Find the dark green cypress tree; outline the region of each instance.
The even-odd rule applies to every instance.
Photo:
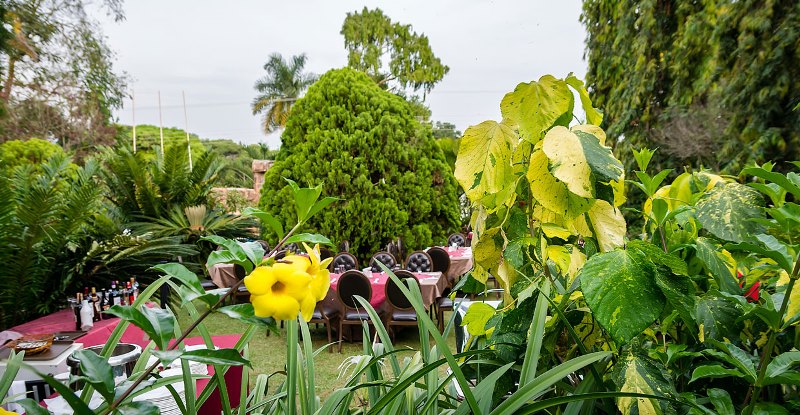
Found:
[[[277,216],[288,226],[295,222],[294,206],[284,178],[292,179],[303,185],[323,184],[323,195],[339,197],[341,201],[325,209],[310,220],[303,231],[320,233],[337,242],[349,241],[353,253],[363,260],[395,238],[402,237],[407,249],[418,249],[443,241],[450,232],[457,230],[460,221],[456,182],[440,148],[436,144],[429,126],[420,124],[413,115],[412,108],[403,98],[383,90],[364,73],[349,68],[330,70],[318,80],[295,105],[282,137],[282,145],[273,167],[267,172],[259,204],[262,209]],[[274,240],[276,236],[267,234],[267,238]]]

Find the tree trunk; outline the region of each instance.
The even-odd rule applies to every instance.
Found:
[[[8,102],[14,80],[15,74],[15,67],[16,59],[10,57],[9,64],[8,74],[4,84],[3,88],[0,92],[0,99],[5,102]]]

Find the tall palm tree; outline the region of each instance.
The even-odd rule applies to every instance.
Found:
[[[255,83],[255,88],[258,94],[251,104],[254,115],[263,112],[263,130],[268,133],[285,126],[292,107],[296,101],[308,87],[316,81],[317,75],[303,72],[307,59],[305,54],[293,56],[290,62],[286,62],[280,54],[274,52],[264,66],[266,75]]]

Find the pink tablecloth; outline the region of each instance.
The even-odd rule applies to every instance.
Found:
[[[414,273],[420,283],[420,289],[423,298],[423,302],[426,307],[430,306],[435,300],[443,295],[444,291],[447,286],[447,282],[440,272],[432,272],[428,273]],[[385,289],[389,276],[385,273],[373,273],[367,275],[372,286],[372,297],[369,303],[378,311],[383,305],[385,301]],[[340,274],[332,274],[330,276],[332,290],[337,290],[339,278]]]
[[[473,268],[473,259],[471,247],[459,247],[453,250],[452,248],[446,247],[441,247],[447,251],[450,258],[450,266],[447,273],[448,278],[454,280],[465,274],[467,272]]]
[[[69,309],[65,309],[9,329],[24,334],[33,334],[75,331],[74,313]],[[105,344],[120,321],[119,318],[114,317],[94,323],[94,327],[83,336],[75,341],[87,347]],[[238,405],[240,396],[242,373],[242,366],[233,366],[226,372],[225,378],[230,400],[232,406]],[[132,343],[145,347],[150,341],[148,337],[142,330],[130,324],[121,338],[121,343]],[[221,400],[217,389],[200,409],[197,413],[209,415],[221,413]],[[233,335],[213,336],[214,345],[220,348],[233,348],[240,337],[239,333]],[[185,340],[185,345],[194,345],[203,344],[203,337],[192,337]],[[197,383],[196,393],[199,395],[210,380],[201,378]],[[209,375],[213,375],[214,371],[213,367],[209,366]]]

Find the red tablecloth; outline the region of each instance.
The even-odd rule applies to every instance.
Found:
[[[69,309],[65,309],[9,329],[24,334],[52,333],[68,331],[75,331],[74,313]],[[119,318],[114,317],[94,323],[94,327],[75,341],[87,347],[105,344],[115,328],[120,322]],[[239,403],[242,374],[242,366],[233,366],[226,372],[225,377],[231,406],[235,408]],[[121,343],[132,343],[145,347],[150,341],[148,336],[140,329],[133,325],[129,325],[121,339]],[[219,391],[217,389],[199,410],[197,414],[218,415],[221,411],[221,402]],[[241,336],[237,334],[232,335],[216,336],[212,338],[214,345],[220,348],[233,348]],[[185,338],[185,345],[195,345],[204,344],[202,337]],[[198,396],[211,379],[201,379],[197,381],[196,392]],[[214,375],[214,369],[209,365],[209,375]]]
[[[473,268],[473,262],[472,251],[470,247],[460,247],[453,249],[449,247],[442,247],[442,249],[446,250],[450,258],[450,267],[447,273],[448,277],[449,278],[454,281]]]
[[[446,280],[443,279],[441,273],[438,272],[434,273],[413,273],[419,281],[423,299],[426,307],[431,305],[436,299],[441,296],[446,286]],[[372,297],[369,303],[378,311],[383,305],[385,301],[385,290],[387,282],[389,278],[388,274],[382,272],[378,273],[366,274],[372,287]],[[331,290],[337,291],[340,274],[330,273]]]

